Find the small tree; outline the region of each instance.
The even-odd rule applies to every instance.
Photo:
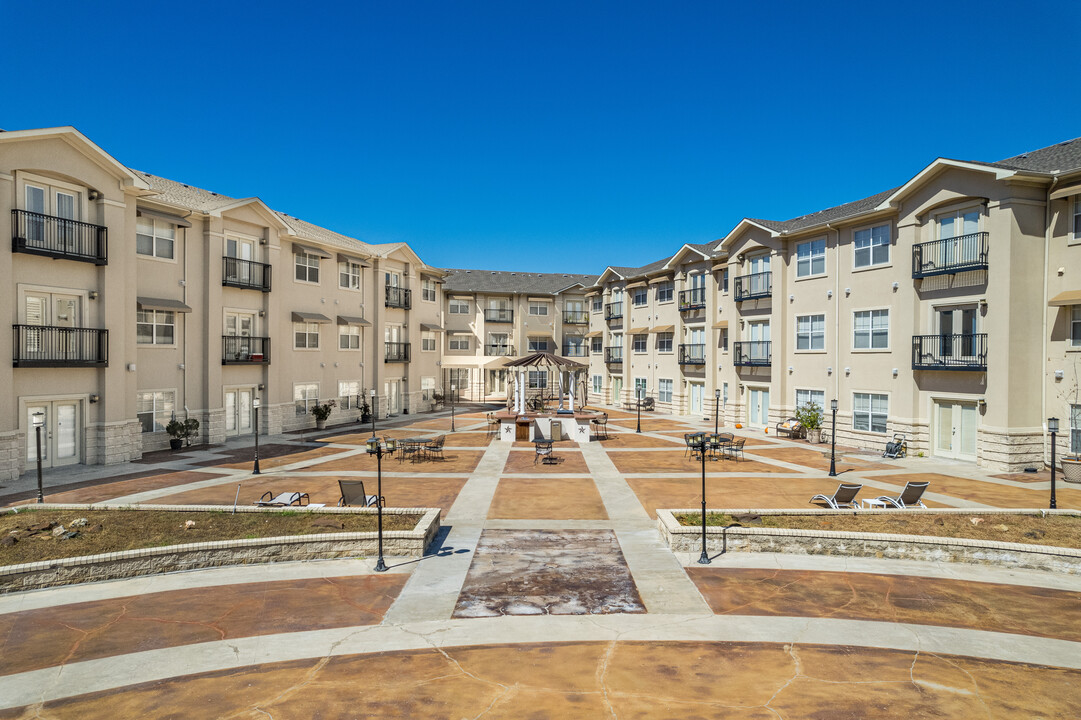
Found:
[[[807,430],[816,430],[820,429],[822,420],[822,409],[818,404],[812,401],[809,401],[803,405],[797,408],[795,415],[801,426]]]
[[[186,446],[191,447],[191,439],[198,436],[200,426],[200,422],[194,418],[188,418],[183,423],[183,437],[186,441]]]
[[[336,401],[332,399],[325,403],[313,405],[311,412],[317,421],[324,422],[328,419],[333,409],[336,405]]]

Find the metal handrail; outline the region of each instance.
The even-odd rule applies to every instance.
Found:
[[[485,322],[513,323],[514,313],[513,309],[505,308],[488,308],[484,310]]]
[[[564,345],[562,349],[562,355],[565,357],[584,357],[588,356],[588,346],[583,344],[575,346]]]
[[[12,251],[63,259],[68,259],[102,265],[107,265],[107,227],[20,209],[12,209]]]
[[[385,362],[409,362],[411,358],[410,348],[411,344],[407,342],[385,342]]]
[[[986,332],[976,334],[946,334],[913,336],[912,355],[912,369],[917,370],[987,370],[988,340]]]
[[[605,304],[605,319],[608,320],[623,318],[623,302],[614,302]]]
[[[733,365],[738,366],[771,366],[771,341],[740,341],[733,343]]]
[[[563,324],[588,324],[588,313],[585,311],[569,310],[563,310]]]
[[[517,353],[513,344],[485,344],[485,355],[492,356],[515,356]]]
[[[239,258],[223,256],[223,268],[222,285],[244,289],[255,289],[265,292],[269,292],[271,288],[271,265]]]
[[[682,365],[705,365],[705,354],[706,344],[680,344],[678,351],[678,363]]]
[[[912,278],[921,278],[988,268],[988,232],[977,232],[913,245]]]
[[[385,307],[411,309],[411,290],[409,289],[391,286],[385,286]]]
[[[260,337],[233,335],[222,335],[222,364],[270,364],[270,337]]]
[[[604,348],[605,362],[608,363],[619,363],[623,362],[623,346],[613,346]]]
[[[690,289],[679,292],[678,305],[680,311],[698,309],[704,308],[706,303],[706,287],[695,287]]]
[[[772,275],[771,271],[767,271],[740,276],[735,278],[734,291],[736,302],[752,299],[770,297],[772,293]]]
[[[108,330],[102,329],[30,325],[13,325],[13,367],[37,367],[108,366]]]

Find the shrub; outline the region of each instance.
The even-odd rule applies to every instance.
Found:
[[[325,403],[313,405],[311,412],[317,421],[325,421],[330,415],[332,410],[336,405],[336,401],[332,399]]]
[[[807,430],[815,430],[821,428],[822,416],[822,410],[818,404],[813,402],[807,402],[802,406],[797,408],[795,415],[803,428]]]

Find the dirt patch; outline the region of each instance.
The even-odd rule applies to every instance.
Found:
[[[0,516],[0,566],[63,558],[190,543],[341,532],[374,532],[378,526],[375,514],[312,514],[307,512],[255,513],[146,511],[124,510],[107,511],[28,509],[19,513]],[[383,515],[384,531],[413,530],[421,515]]]
[[[1074,548],[1081,548],[1081,517],[1071,516],[1003,515],[963,515],[907,514],[894,516],[841,514],[828,516],[771,515],[757,516],[706,513],[707,526],[733,526],[917,535],[921,536],[959,538]],[[676,514],[677,521],[684,526],[701,525],[701,514]]]

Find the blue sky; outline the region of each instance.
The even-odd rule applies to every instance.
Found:
[[[433,266],[593,273],[610,264],[637,265],[662,257],[685,243],[720,238],[744,216],[783,219],[866,196],[901,183],[937,156],[991,161],[1081,135],[1081,95],[1074,86],[1080,67],[1071,33],[1081,22],[1081,2],[1061,2],[805,3],[486,2],[216,3],[22,3],[0,0],[6,33],[7,84],[0,105],[0,126],[7,130],[72,124],[128,166],[235,196],[257,195],[275,208],[369,242],[408,242]]]

